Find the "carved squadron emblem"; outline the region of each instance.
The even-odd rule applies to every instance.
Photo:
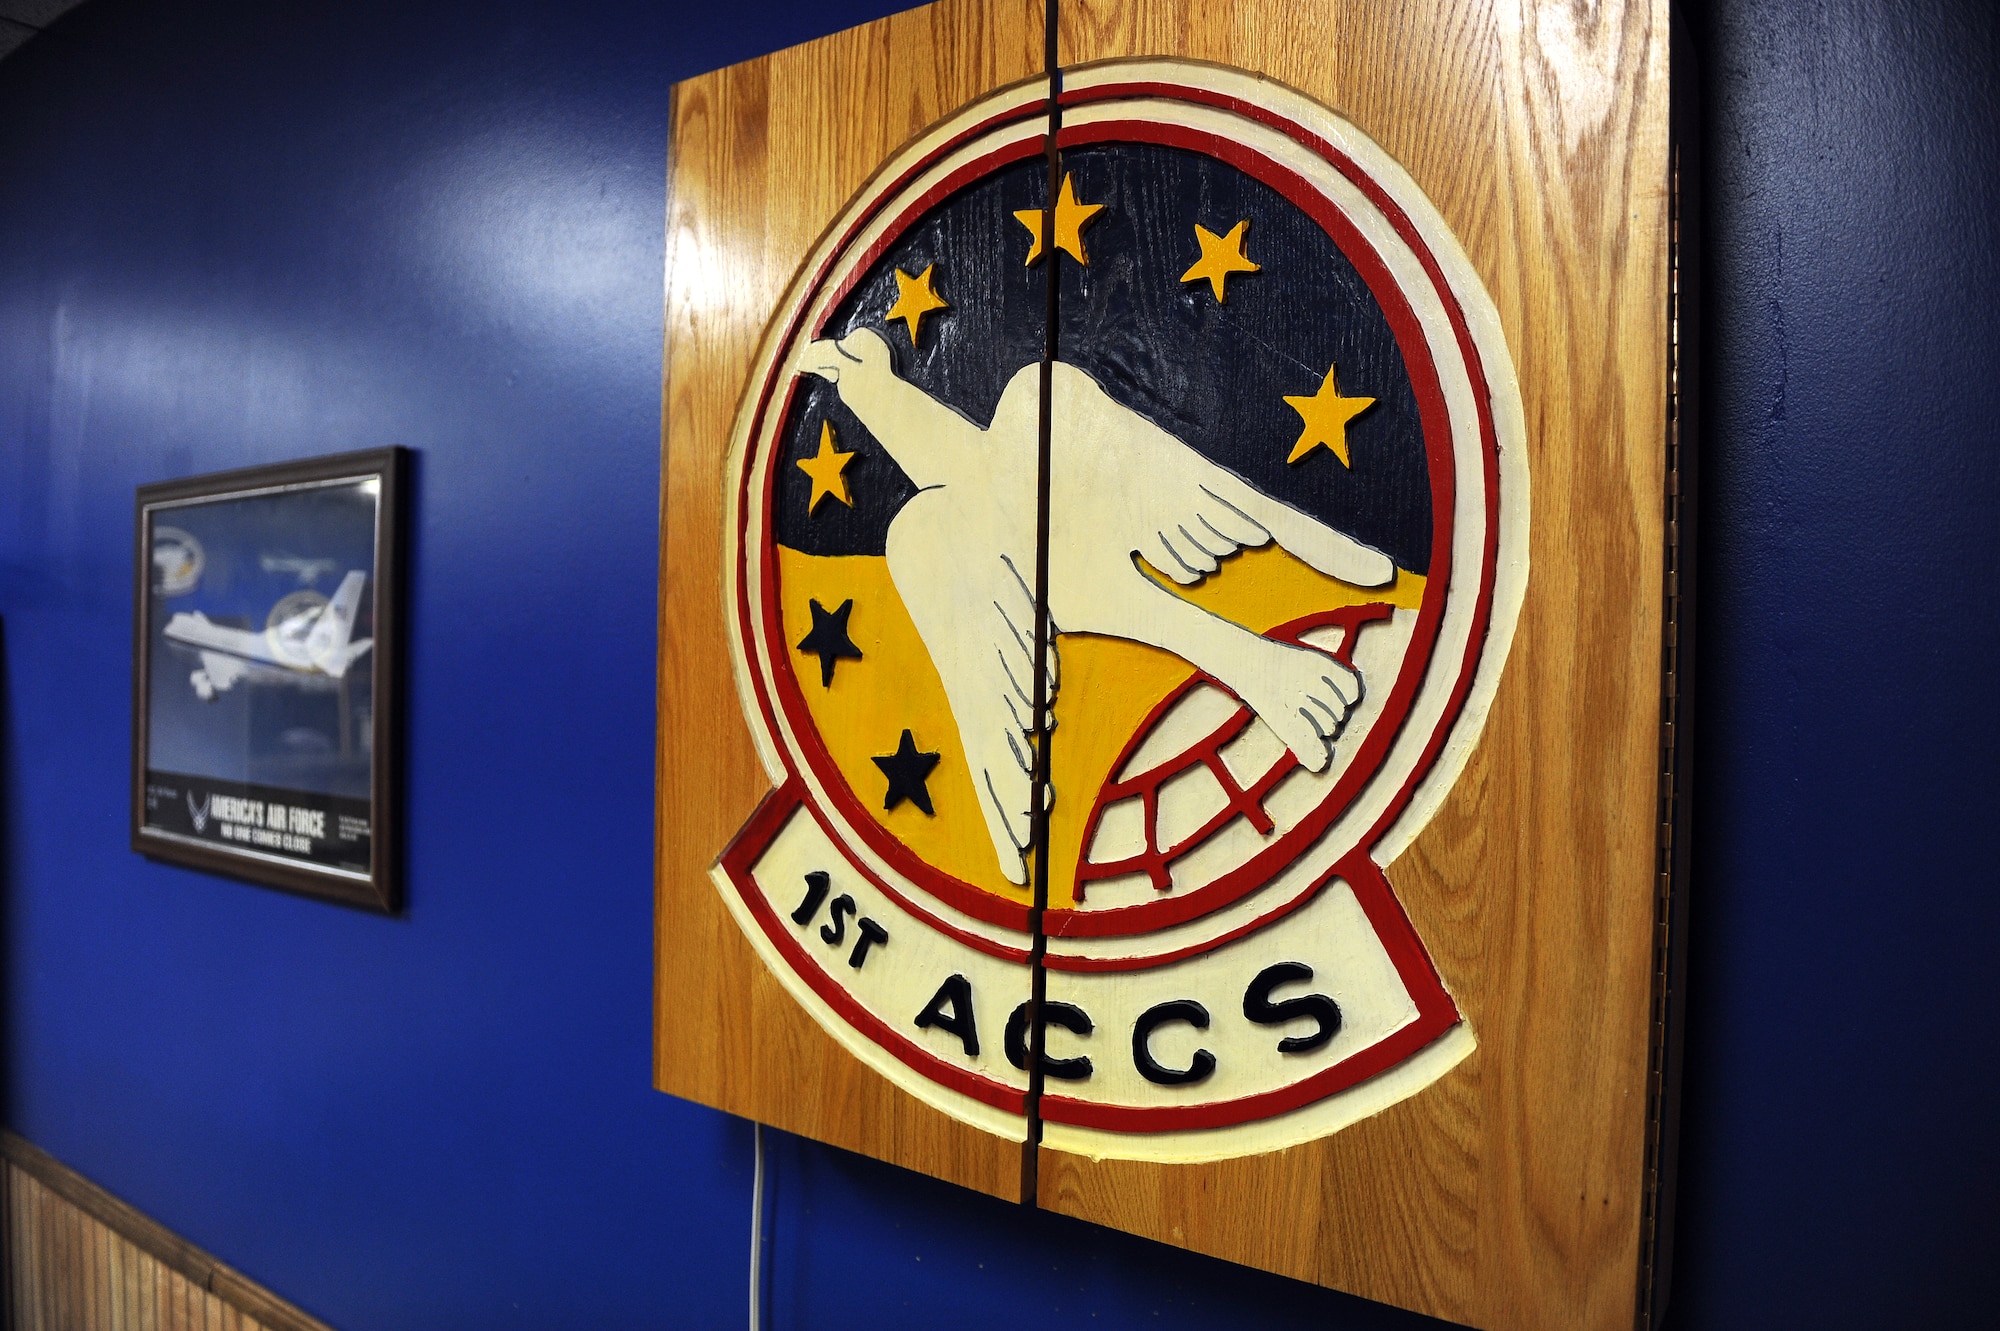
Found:
[[[1422,1089],[1471,1049],[1475,1038],[1382,873],[1435,809],[1472,747],[1505,657],[1526,573],[1527,480],[1518,394],[1490,302],[1436,211],[1380,149],[1332,113],[1269,84],[1202,65],[1102,65],[1069,76],[1052,226],[1039,89],[1002,91],[930,131],[875,176],[807,262],[773,325],[736,427],[729,587],[741,698],[777,789],[717,862],[717,886],[768,964],[830,1033],[898,1084],[955,1116],[1018,1139],[1033,1115],[1049,1145],[1098,1155],[1187,1160],[1272,1149],[1327,1133]],[[1060,292],[1050,403],[1048,908],[1032,934],[1038,448],[1050,264]],[[1026,1001],[1032,963],[1047,968],[1045,1089],[1031,1104]]]

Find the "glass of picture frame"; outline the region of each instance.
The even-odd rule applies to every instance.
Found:
[[[136,502],[132,800],[132,848],[147,856],[387,914],[400,901],[400,582],[408,451],[388,447],[139,486]]]

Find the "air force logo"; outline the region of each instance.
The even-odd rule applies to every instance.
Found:
[[[875,175],[810,256],[769,331],[735,427],[728,585],[740,696],[776,790],[718,860],[714,876],[737,921],[794,997],[859,1058],[942,1111],[1018,1140],[1036,1118],[1049,1145],[1090,1155],[1189,1160],[1270,1150],[1334,1131],[1426,1087],[1473,1048],[1474,1036],[1384,874],[1442,801],[1475,741],[1506,656],[1525,580],[1528,485],[1519,395],[1491,302],[1433,206],[1383,152],[1335,114],[1266,82],[1202,65],[1118,62],[1068,75],[1052,233],[1040,84],[997,93],[930,131]],[[1037,488],[1049,264],[1059,285],[1051,385],[1047,611],[1052,624],[1048,909],[1032,932]],[[1026,1003],[1033,964],[1046,972],[1044,1091],[1031,1104]]]

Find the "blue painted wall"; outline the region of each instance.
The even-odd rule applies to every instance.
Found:
[[[0,66],[0,944],[5,957],[4,1120],[200,1244],[343,1328],[740,1326],[748,1199],[748,1127],[648,1090],[653,612],[666,92],[672,80],[877,15],[891,4],[201,4],[92,0]],[[1701,617],[1706,677],[1677,1323],[1685,1327],[1987,1325],[2000,1292],[1991,984],[2000,925],[1992,683],[2000,653],[1999,225],[2000,27],[1983,3],[1871,7],[1746,0],[1695,23],[1708,71],[1708,412]],[[142,861],[126,850],[131,487],[169,476],[396,441],[417,449],[410,666],[410,911],[391,922]],[[779,1138],[773,1148],[774,1325],[1011,1327],[1060,1319],[1110,1326],[1416,1328],[1434,1323],[982,1198],[811,1144]]]
[[[2000,1049],[1993,1013],[2000,963],[2000,732],[1993,700],[2000,673],[2000,14],[1990,0],[1887,3],[1718,0],[1698,23],[1706,62],[1706,414],[1699,622],[1703,657],[1680,1247],[1676,1316],[1683,1327],[1988,1327],[2000,1323]]]

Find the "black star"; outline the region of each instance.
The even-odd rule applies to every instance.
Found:
[[[851,597],[832,612],[826,611],[816,599],[808,601],[813,620],[812,631],[796,646],[801,652],[819,655],[821,663],[823,687],[830,687],[838,658],[861,659],[862,654],[849,637],[848,622],[854,603]]]
[[[872,760],[888,778],[888,788],[884,804],[884,810],[894,810],[906,797],[927,815],[934,816],[934,810],[925,782],[941,758],[938,753],[922,753],[917,750],[911,730],[904,729],[897,751],[893,755],[875,756]]]

